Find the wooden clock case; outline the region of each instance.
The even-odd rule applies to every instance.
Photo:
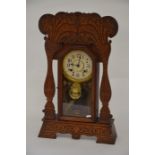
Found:
[[[113,17],[108,16],[102,17],[95,13],[79,13],[81,12],[69,13],[60,12],[55,15],[50,14],[46,14],[41,17],[39,21],[39,28],[41,32],[45,35],[45,47],[47,58],[48,65],[47,74],[44,87],[44,91],[47,101],[45,107],[43,111],[45,115],[44,114],[43,122],[42,126],[40,130],[39,137],[51,138],[55,139],[57,133],[67,133],[71,134],[73,139],[79,139],[81,135],[94,136],[98,137],[96,143],[105,143],[114,144],[116,139],[116,133],[114,124],[114,120],[110,111],[109,107],[109,103],[111,96],[111,90],[109,81],[108,76],[108,61],[110,53],[111,47],[111,40],[108,39],[112,37],[117,33],[118,29],[118,25],[116,21]],[[75,49],[79,49],[85,51],[94,57],[93,61],[94,65],[93,70],[94,75],[93,82],[93,88],[94,94],[92,98],[94,104],[92,104],[92,111],[93,117],[92,121],[77,118],[63,117],[62,112],[62,74],[62,59],[65,54],[71,50]],[[58,60],[58,114],[55,113],[55,107],[53,103],[53,99],[55,92],[55,84],[53,76],[52,61],[54,60]],[[103,73],[101,82],[99,95],[97,90],[98,88],[98,66],[99,62],[103,64]],[[99,117],[98,114],[98,98],[100,97],[102,104],[102,106],[99,112]]]

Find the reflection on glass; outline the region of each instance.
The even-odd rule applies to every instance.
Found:
[[[80,96],[75,99],[70,95],[71,89],[73,87],[74,83],[69,81],[65,79],[64,78],[63,85],[63,115],[68,116],[72,116],[81,117],[90,118],[91,116],[91,80],[88,81],[83,83],[80,83],[81,90],[80,91]]]

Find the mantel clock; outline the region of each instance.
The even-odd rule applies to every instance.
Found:
[[[60,12],[55,15],[50,14],[46,14],[41,17],[39,21],[39,29],[45,36],[45,47],[48,65],[47,74],[44,87],[44,91],[47,101],[43,111],[44,113],[43,123],[38,137],[52,138],[56,138],[57,133],[67,133],[71,134],[73,139],[80,139],[80,135],[97,136],[97,143],[105,143],[114,144],[116,137],[116,133],[114,125],[114,120],[109,108],[109,101],[111,97],[111,90],[108,75],[108,59],[110,54],[111,42],[110,38],[114,36],[117,33],[118,27],[116,20],[112,17],[108,16],[102,17],[95,13],[79,13],[81,12],[69,13]],[[53,76],[52,60],[58,60],[58,100],[56,108],[53,103],[53,99],[55,92],[55,82]],[[99,83],[99,63],[103,64],[103,73],[100,86]],[[99,109],[99,97],[103,106]],[[59,110],[56,114],[55,108]]]

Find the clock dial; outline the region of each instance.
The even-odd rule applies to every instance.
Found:
[[[86,53],[83,51],[79,50],[75,50],[70,52],[64,57],[63,64],[63,72],[66,78],[72,81],[77,82],[82,82],[86,81],[90,79],[92,74],[92,60],[90,56]]]

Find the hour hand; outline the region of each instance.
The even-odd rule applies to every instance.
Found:
[[[73,70],[74,69],[70,69],[68,70],[72,72]]]
[[[81,65],[78,64],[75,66],[79,67]]]

